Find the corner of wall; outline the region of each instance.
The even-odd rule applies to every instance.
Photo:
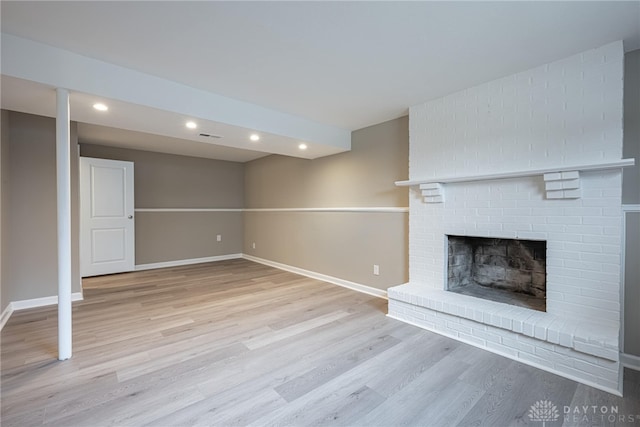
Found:
[[[408,173],[408,127],[407,116],[352,131],[352,151],[312,160],[295,159],[282,156],[269,156],[245,164],[244,253],[248,256],[352,283],[357,283],[381,290],[408,281],[407,243],[407,189],[395,187],[395,181],[406,178]]]
[[[79,160],[80,154],[78,140],[78,123],[73,121],[70,124],[70,135],[71,175],[71,211],[72,233],[71,242],[72,240],[72,292],[82,292],[80,265],[80,201],[79,178]]]
[[[9,155],[8,151],[9,135],[9,112],[2,109],[0,123],[1,138],[0,145],[0,312],[2,312],[2,326],[5,321],[5,312],[10,311],[10,294],[6,277],[5,258],[2,253],[6,254],[7,241],[8,237],[8,229],[6,225],[8,218],[7,214],[8,202],[8,167]]]

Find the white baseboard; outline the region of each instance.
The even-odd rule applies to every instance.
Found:
[[[13,312],[13,309],[11,301],[4,309],[0,318],[0,331],[1,331],[6,323],[9,319]]]
[[[279,269],[330,283],[370,295],[382,298],[387,300],[387,291],[382,290],[365,285],[326,275],[292,266],[260,258],[245,254],[242,254],[243,258],[251,261],[266,265]]]
[[[640,357],[638,356],[625,353],[621,353],[620,356],[620,360],[622,364],[624,367],[638,371],[640,371]]]
[[[239,259],[244,256],[240,253],[235,254],[231,254],[218,256],[214,256],[201,258],[187,259],[172,261],[153,263],[136,265],[134,270],[139,271],[171,267],[180,266],[203,263],[211,262],[228,260],[233,259]]]
[[[0,330],[2,330],[14,311],[26,309],[42,307],[52,305],[56,305],[58,302],[58,295],[54,296],[44,297],[39,298],[15,301],[10,302],[2,313],[0,320]],[[79,301],[83,300],[83,296],[82,292],[76,292],[71,294],[71,301]]]
[[[32,299],[26,300],[14,301],[10,303],[13,311],[21,310],[25,309],[41,307],[50,305],[54,305],[58,303],[58,295],[52,296]],[[81,292],[71,293],[71,301],[79,301],[83,300],[83,296]]]

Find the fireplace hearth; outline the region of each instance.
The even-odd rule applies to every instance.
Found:
[[[447,235],[448,245],[447,287],[448,291],[546,312],[546,241],[475,237]]]

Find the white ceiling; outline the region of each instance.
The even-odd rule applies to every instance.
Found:
[[[161,135],[125,130],[80,122],[78,126],[78,135],[79,141],[101,145],[135,149],[145,151],[153,151],[165,153],[222,160],[238,162],[245,162],[265,156],[266,153],[256,151],[235,149],[219,145],[195,142],[183,139],[179,139]]]
[[[344,129],[353,130],[407,114],[408,107],[481,83],[521,71],[617,40],[623,40],[626,51],[640,48],[640,2],[591,1],[545,2],[155,2],[2,2],[2,31],[199,89]]]

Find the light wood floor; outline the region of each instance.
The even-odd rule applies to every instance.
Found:
[[[385,317],[387,301],[243,260],[232,261],[92,278],[84,281],[84,301],[74,304],[74,357],[66,362],[56,361],[56,307],[15,312],[2,332],[1,370],[2,426],[100,426],[283,425],[472,426],[543,425],[528,418],[529,407],[540,400],[550,400],[561,410],[559,422],[546,422],[547,426],[563,424],[563,406],[617,405],[619,414],[638,416],[636,423],[615,422],[619,425],[640,425],[640,374],[627,370],[623,399]],[[569,419],[564,425],[610,425],[597,419]]]

